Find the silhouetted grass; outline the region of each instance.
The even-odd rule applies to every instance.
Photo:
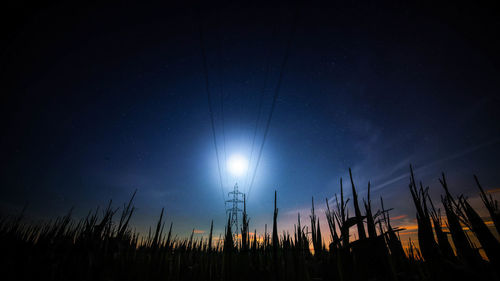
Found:
[[[163,208],[155,228],[142,236],[132,231],[129,222],[135,210],[133,206],[134,193],[128,203],[124,205],[119,216],[111,203],[102,211],[89,212],[86,218],[79,221],[72,220],[71,212],[53,222],[37,225],[24,223],[22,215],[16,218],[0,217],[0,236],[2,280],[258,280],[447,280],[459,280],[474,278],[480,280],[498,280],[500,244],[482,219],[463,196],[453,197],[444,176],[440,180],[445,192],[441,198],[446,220],[435,207],[422,183],[417,184],[412,168],[409,187],[416,209],[416,217],[418,225],[418,243],[409,240],[405,251],[398,232],[404,230],[391,224],[390,209],[386,209],[381,198],[381,209],[374,212],[372,208],[369,182],[367,198],[363,199],[364,215],[360,209],[356,188],[349,169],[353,199],[354,216],[349,216],[348,207],[350,199],[344,197],[342,178],[340,182],[340,199],[335,195],[335,208],[330,208],[330,202],[326,200],[326,213],[331,243],[326,245],[312,199],[310,226],[303,226],[299,214],[291,236],[287,231],[280,234],[277,226],[278,212],[276,191],[272,232],[268,234],[266,225],[263,237],[259,239],[256,231],[250,236],[249,216],[244,205],[241,236],[236,237],[229,221],[226,226],[224,237],[214,238],[212,221],[208,238],[194,238],[194,229],[190,237],[180,238],[172,236],[172,223],[166,231]],[[484,204],[498,230],[499,213],[498,204],[492,197],[488,197],[475,177]],[[478,250],[470,240],[474,235],[489,260],[482,259]],[[354,227],[358,239],[351,239],[350,229]]]

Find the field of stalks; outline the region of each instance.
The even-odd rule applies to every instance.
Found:
[[[312,203],[311,214],[307,223],[302,222],[299,215],[292,236],[287,232],[280,233],[277,227],[278,211],[276,204],[276,192],[272,231],[264,233],[259,240],[256,231],[250,236],[249,218],[245,207],[240,235],[236,236],[228,220],[224,236],[219,239],[213,238],[213,222],[208,237],[195,239],[193,237],[179,238],[172,236],[172,225],[165,227],[162,211],[156,227],[146,237],[132,232],[129,222],[134,212],[133,197],[121,210],[121,215],[110,205],[101,212],[92,212],[84,219],[76,221],[71,218],[71,213],[53,222],[40,225],[26,223],[21,217],[0,217],[0,264],[2,280],[252,280],[256,281],[273,280],[455,280],[498,280],[500,275],[500,243],[465,197],[453,195],[443,175],[440,180],[443,190],[440,200],[443,210],[436,210],[426,188],[415,180],[414,174],[410,167],[409,191],[415,205],[418,228],[418,241],[403,244],[398,234],[402,229],[391,224],[390,209],[385,209],[381,198],[381,210],[372,210],[369,184],[367,197],[359,201],[350,169],[350,182],[353,198],[345,198],[341,179],[339,196],[335,196],[335,204],[331,207],[327,199],[326,217],[328,224],[329,245],[325,245],[319,219]],[[476,177],[474,177],[484,206],[489,213],[496,231],[500,233],[500,213],[497,201],[484,191]],[[349,201],[354,209],[354,217],[348,214]],[[357,235],[356,241],[349,235],[351,227]],[[486,258],[480,255],[480,249]]]

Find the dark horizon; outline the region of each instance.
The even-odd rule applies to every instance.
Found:
[[[27,5],[11,3],[2,13],[1,80],[2,159],[0,211],[17,213],[27,204],[30,218],[45,220],[63,215],[73,206],[78,217],[99,205],[103,208],[111,198],[116,206],[121,206],[137,188],[135,224],[140,229],[153,225],[164,206],[167,221],[173,221],[175,233],[186,234],[194,228],[207,232],[212,218],[219,233],[224,229],[225,215],[213,142],[198,29],[201,22],[204,39],[220,159],[233,154],[250,155],[253,133],[268,62],[270,69],[265,88],[262,116],[253,156],[258,152],[278,80],[288,39],[292,30],[296,4],[229,3],[195,6],[168,5],[161,7],[93,3],[75,7],[68,3]],[[408,188],[409,165],[414,164],[417,177],[430,187],[433,200],[443,193],[438,181],[442,171],[446,174],[453,192],[478,199],[473,174],[477,175],[486,190],[498,190],[500,186],[500,101],[498,12],[494,7],[455,3],[441,6],[428,3],[402,5],[373,3],[366,5],[357,4],[330,5],[299,3],[296,27],[275,108],[248,204],[251,228],[260,231],[272,221],[274,189],[278,192],[281,228],[291,228],[298,212],[305,218],[309,215],[311,196],[317,202],[318,215],[323,219],[324,200],[339,192],[339,178],[348,183],[348,168],[352,168],[360,198],[365,197],[367,183],[371,182],[373,199],[383,196],[387,208],[395,208],[391,216],[400,218],[401,225],[414,225],[415,212]],[[222,159],[224,194],[238,181],[246,192],[246,178],[228,178]],[[221,115],[221,94],[224,110]]]

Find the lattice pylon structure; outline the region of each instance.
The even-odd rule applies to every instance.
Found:
[[[228,198],[232,198],[230,199],[225,201],[226,203],[226,207],[229,203],[229,208],[226,209],[226,213],[228,213],[230,217],[231,228],[233,233],[237,235],[240,231],[240,227],[238,218],[239,214],[237,214],[243,212],[241,211],[243,210],[238,207],[238,205],[243,203],[244,202],[243,197],[244,197],[244,193],[240,192],[238,189],[238,185],[237,182],[234,186],[233,191],[229,192],[228,193]]]

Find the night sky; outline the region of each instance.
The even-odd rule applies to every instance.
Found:
[[[141,231],[153,224],[164,206],[168,223],[173,220],[175,233],[183,235],[194,229],[207,232],[212,218],[217,231],[223,231],[225,218],[207,99],[199,30],[202,25],[211,97],[225,194],[238,182],[242,191],[249,191],[244,177],[235,178],[226,172],[225,155],[239,154],[250,157],[260,97],[264,87],[262,116],[250,165],[254,165],[278,82],[290,35],[295,30],[268,134],[247,206],[251,219],[249,228],[261,231],[272,222],[273,194],[277,189],[280,227],[290,229],[298,211],[307,219],[312,195],[321,211],[325,200],[339,192],[339,178],[343,178],[349,197],[348,168],[352,169],[361,198],[365,196],[367,183],[371,181],[375,208],[379,207],[378,198],[383,196],[386,207],[393,207],[392,216],[401,219],[393,224],[411,225],[415,217],[408,187],[409,164],[415,165],[417,178],[430,187],[436,203],[442,190],[437,179],[445,171],[453,194],[463,193],[475,200],[477,192],[472,175],[476,173],[486,189],[500,188],[500,54],[499,11],[491,7],[455,4],[451,6],[387,4],[380,3],[331,5],[303,3],[260,4],[253,2],[182,6],[178,5],[90,4],[71,6],[64,2],[43,5],[13,4],[2,9],[0,67],[1,163],[0,208],[4,213],[16,214],[26,205],[29,219],[44,220],[63,215],[73,206],[75,217],[84,216],[88,211],[113,199],[115,206],[121,206],[137,188],[133,224]]]

